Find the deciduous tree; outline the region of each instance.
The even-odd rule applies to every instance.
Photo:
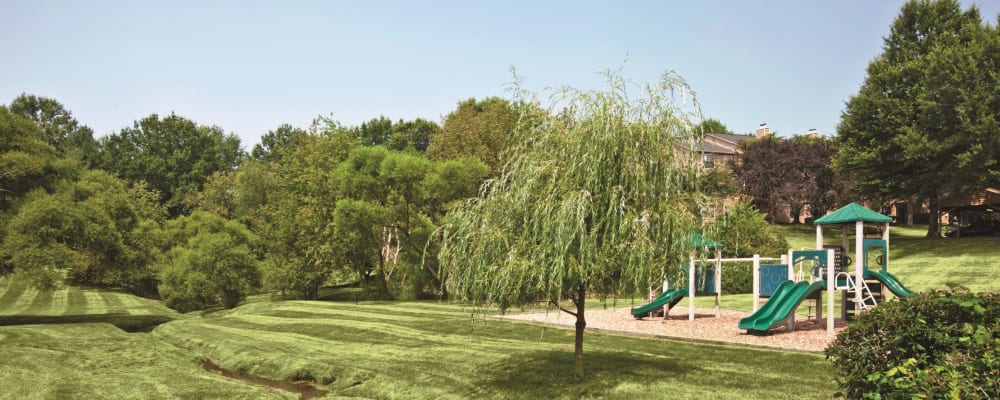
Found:
[[[52,195],[38,189],[27,197],[24,204],[6,227],[6,239],[0,249],[0,254],[13,269],[29,275],[39,286],[51,288],[60,284],[64,279],[80,284],[121,288],[143,295],[155,295],[155,274],[151,268],[158,253],[152,239],[165,215],[157,200],[157,194],[140,186],[128,187],[125,182],[103,171],[87,171],[76,181],[61,181]]]
[[[260,287],[261,275],[259,267],[258,238],[241,224],[207,212],[195,211],[190,215],[171,220],[165,225],[162,245],[165,256],[159,264],[159,292],[167,305],[179,311],[186,312],[218,305],[228,308],[236,307],[253,289]]]
[[[712,118],[708,118],[701,121],[698,125],[696,129],[698,130],[703,134],[713,133],[732,134],[733,132],[728,129],[723,123],[716,119]]]
[[[133,127],[124,129],[101,140],[100,166],[131,182],[145,181],[149,186],[160,193],[162,202],[174,217],[188,212],[183,203],[186,197],[201,190],[206,179],[215,172],[231,172],[245,155],[240,146],[240,138],[231,134],[224,134],[221,128],[213,126],[199,126],[195,122],[173,114],[163,118],[153,114],[134,123]]]
[[[26,94],[21,94],[10,103],[10,111],[28,118],[35,122],[41,129],[41,139],[54,147],[63,155],[81,161],[84,166],[92,166],[97,157],[98,143],[93,137],[92,129],[79,123],[69,110],[60,103],[54,99]]]
[[[999,75],[995,73],[1000,57],[996,45],[997,28],[984,25],[975,6],[964,11],[956,0],[914,1],[905,4],[891,26],[890,34],[884,39],[883,52],[869,64],[865,81],[858,93],[850,98],[838,128],[839,150],[836,163],[839,170],[855,177],[861,194],[873,197],[926,200],[931,208],[927,237],[940,237],[938,217],[942,201],[1000,182],[1000,142],[997,138],[998,124],[997,115]]]
[[[3,222],[4,215],[14,207],[14,202],[36,188],[52,189],[54,184],[64,177],[69,177],[77,171],[77,164],[71,160],[60,156],[55,148],[43,139],[44,135],[41,129],[29,119],[13,112],[4,106],[0,106],[0,222]]]
[[[696,142],[700,137],[690,119],[692,105],[679,102],[692,99],[690,90],[677,76],[667,74],[656,85],[640,88],[640,93],[629,93],[621,77],[608,72],[609,91],[563,90],[563,101],[553,104],[546,116],[533,115],[533,124],[517,126],[515,148],[503,174],[487,184],[482,196],[465,201],[447,215],[440,261],[451,273],[452,292],[481,305],[494,305],[502,309],[543,300],[576,317],[575,374],[583,377],[583,336],[586,325],[585,306],[588,296],[603,296],[634,292],[662,279],[665,266],[676,265],[689,254],[687,236],[696,219],[689,209],[689,194],[697,184]],[[561,300],[570,299],[573,309],[561,308]]]
[[[489,165],[494,174],[499,173],[504,161],[499,156],[510,143],[514,128],[518,121],[518,109],[509,101],[495,96],[481,100],[472,98],[458,103],[457,109],[446,116],[441,130],[431,137],[431,142],[427,151],[431,158],[437,160],[444,160],[468,157],[476,157]]]
[[[286,153],[293,150],[303,137],[308,134],[306,130],[295,127],[289,124],[282,124],[277,128],[268,132],[261,137],[261,143],[255,145],[251,153],[251,157],[256,160],[265,161],[280,161],[281,157]]]

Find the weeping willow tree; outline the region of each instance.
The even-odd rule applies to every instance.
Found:
[[[483,184],[480,195],[457,206],[446,218],[440,260],[449,271],[451,292],[478,305],[507,308],[544,301],[576,317],[575,376],[583,378],[583,334],[586,326],[585,301],[589,296],[605,299],[610,296],[634,294],[663,279],[668,266],[677,266],[689,253],[687,235],[696,224],[698,197],[694,194],[698,168],[698,136],[692,120],[699,116],[698,107],[687,84],[674,73],[665,74],[656,85],[639,85],[623,80],[617,72],[607,71],[608,90],[579,90],[567,88],[552,90],[548,110],[526,101],[532,94],[522,89],[516,77],[514,93],[522,109],[513,144],[505,153],[506,163],[500,176]]]

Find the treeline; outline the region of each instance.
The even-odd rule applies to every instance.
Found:
[[[216,126],[205,126],[175,114],[164,116],[153,114],[99,140],[57,100],[22,94],[0,112],[0,275],[20,273],[45,289],[67,283],[124,289],[148,297],[161,297],[169,306],[184,311],[216,306],[234,307],[249,294],[265,291],[314,300],[323,285],[359,283],[375,298],[443,296],[445,278],[437,267],[438,225],[451,205],[476,194],[480,185],[502,169],[502,154],[522,106],[497,98],[463,100],[440,124],[428,120],[393,121],[381,116],[354,127],[320,116],[306,129],[285,124],[267,132],[248,154],[239,139]]]

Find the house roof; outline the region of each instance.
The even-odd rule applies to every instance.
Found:
[[[744,141],[756,139],[756,136],[752,135],[744,134],[713,133],[706,133],[705,136],[711,136],[716,138],[722,140],[735,144],[737,144]]]
[[[720,146],[714,143],[708,142],[703,142],[701,147],[702,152],[707,153],[724,154],[733,155],[740,154],[731,148]]]
[[[739,147],[739,143],[748,140],[756,138],[750,135],[743,135],[719,133],[706,133],[704,139],[701,144],[701,151],[705,153],[709,153],[729,155],[736,155],[740,154]]]
[[[870,222],[891,222],[892,218],[869,209],[852,202],[844,206],[832,213],[822,217],[814,221],[814,225],[825,225],[842,224],[859,221]]]

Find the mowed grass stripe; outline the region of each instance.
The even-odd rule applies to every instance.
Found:
[[[157,327],[152,334],[193,353],[219,360],[226,368],[250,370],[254,373],[279,379],[305,371],[320,381],[329,381],[333,396],[379,398],[662,398],[665,392],[679,398],[829,398],[836,388],[830,382],[830,364],[818,356],[610,336],[587,333],[584,357],[589,377],[583,382],[572,379],[573,331],[482,318],[470,319],[467,310],[452,306],[450,317],[430,316],[417,322],[356,320],[304,313],[299,319],[269,315],[303,308],[299,305],[253,304],[261,319],[247,312],[175,321]],[[361,305],[377,314],[398,314],[401,305]],[[355,310],[355,305],[331,304],[329,308]],[[436,306],[432,309],[442,311],[448,308]]]
[[[394,321],[407,322],[415,322],[427,319],[426,317],[418,315],[408,315],[400,310],[396,312],[384,312],[380,309],[374,309],[370,307],[330,303],[326,303],[321,305],[295,303],[261,311],[254,316],[262,314],[270,314],[275,316],[300,314],[304,316],[311,316],[316,318],[320,318],[324,316],[331,316],[350,319],[359,318],[370,320]],[[452,313],[449,317],[455,317]]]
[[[196,359],[188,353],[145,335],[128,334],[115,327],[103,324],[75,324],[16,326],[0,327],[0,353],[4,359],[0,364],[0,398],[24,399],[292,399],[297,397],[290,393],[275,391],[261,386],[227,380],[200,367]]]
[[[359,343],[338,333],[334,338],[323,338],[302,334],[258,330],[230,325],[205,325],[184,321],[162,325],[153,331],[169,342],[181,337],[186,340],[176,344],[196,352],[201,352],[231,369],[251,369],[256,373],[276,379],[287,379],[296,370],[310,370],[316,379],[323,381],[332,376],[337,377],[332,386],[350,385],[354,382],[363,382],[373,386],[385,381],[397,386],[393,391],[399,394],[399,387],[409,387],[424,382],[453,390],[459,386],[465,394],[476,388],[467,381],[467,376],[440,369],[438,363],[459,364],[482,358],[481,350],[459,345],[461,341],[436,346],[420,347],[434,354],[434,362],[422,367],[420,362],[411,358],[415,347],[392,341],[380,341],[372,343]],[[403,396],[397,398],[426,398],[429,390],[434,394],[429,398],[436,398],[445,393],[438,389],[423,387],[414,396]],[[405,363],[404,372],[390,372],[401,367]],[[351,392],[338,394],[350,396]],[[487,363],[493,358],[486,357]],[[280,354],[274,354],[280,348]]]
[[[30,316],[39,315],[47,315],[52,311],[53,305],[53,298],[56,291],[47,290],[39,291],[34,298],[29,306],[20,313],[20,315]]]
[[[52,295],[48,310],[45,310],[45,315],[55,316],[56,315],[63,315],[69,307],[69,297],[70,287],[64,287],[53,292]]]
[[[100,293],[89,289],[83,289],[82,292],[84,296],[83,306],[80,313],[81,315],[100,314],[108,314],[108,307]]]
[[[33,287],[27,287],[16,300],[7,307],[2,313],[4,315],[20,315],[25,311],[30,308],[36,297],[40,292],[39,290]]]
[[[98,293],[105,305],[105,310],[104,314],[127,314],[129,313],[120,298],[120,294],[116,293],[102,291]]]
[[[281,311],[275,313],[270,310],[260,309],[257,315],[242,313],[205,321],[212,324],[223,324],[242,328],[315,335],[338,341],[347,341],[363,343],[381,343],[391,341],[412,346],[446,345],[458,335],[475,334],[476,339],[481,345],[499,349],[516,342],[502,336],[508,333],[509,329],[492,329],[477,333],[477,329],[487,322],[483,319],[474,320],[458,308],[452,308],[452,312],[444,318],[404,319],[368,319],[372,315],[395,315],[375,305],[367,307],[367,312],[344,313],[335,319],[327,318],[326,314],[320,315],[299,312]],[[328,306],[327,310],[332,311],[339,307],[358,307],[333,303]],[[277,305],[276,309],[288,309],[286,305]],[[393,307],[394,311],[399,307]]]
[[[87,308],[87,300],[83,291],[77,287],[68,287],[68,297],[67,304],[62,315],[66,316],[69,315],[79,315],[86,314]]]
[[[361,319],[351,319],[347,327],[342,320],[308,320],[300,319],[301,323],[290,322],[288,318],[265,316],[235,316],[224,321],[227,326],[240,326],[247,329],[254,329],[314,336],[327,339],[348,340],[355,342],[361,342],[382,343],[391,341],[405,345],[443,345],[448,343],[448,338],[429,334],[426,330],[413,327],[386,323],[382,321],[368,321]],[[324,335],[330,333],[332,329],[337,329],[335,337]]]
[[[152,300],[143,299],[136,296],[114,293],[117,299],[121,303],[129,315],[147,315],[154,314]]]
[[[0,315],[6,315],[8,312],[27,289],[28,285],[22,282],[11,282],[5,289],[2,295],[0,295]]]

